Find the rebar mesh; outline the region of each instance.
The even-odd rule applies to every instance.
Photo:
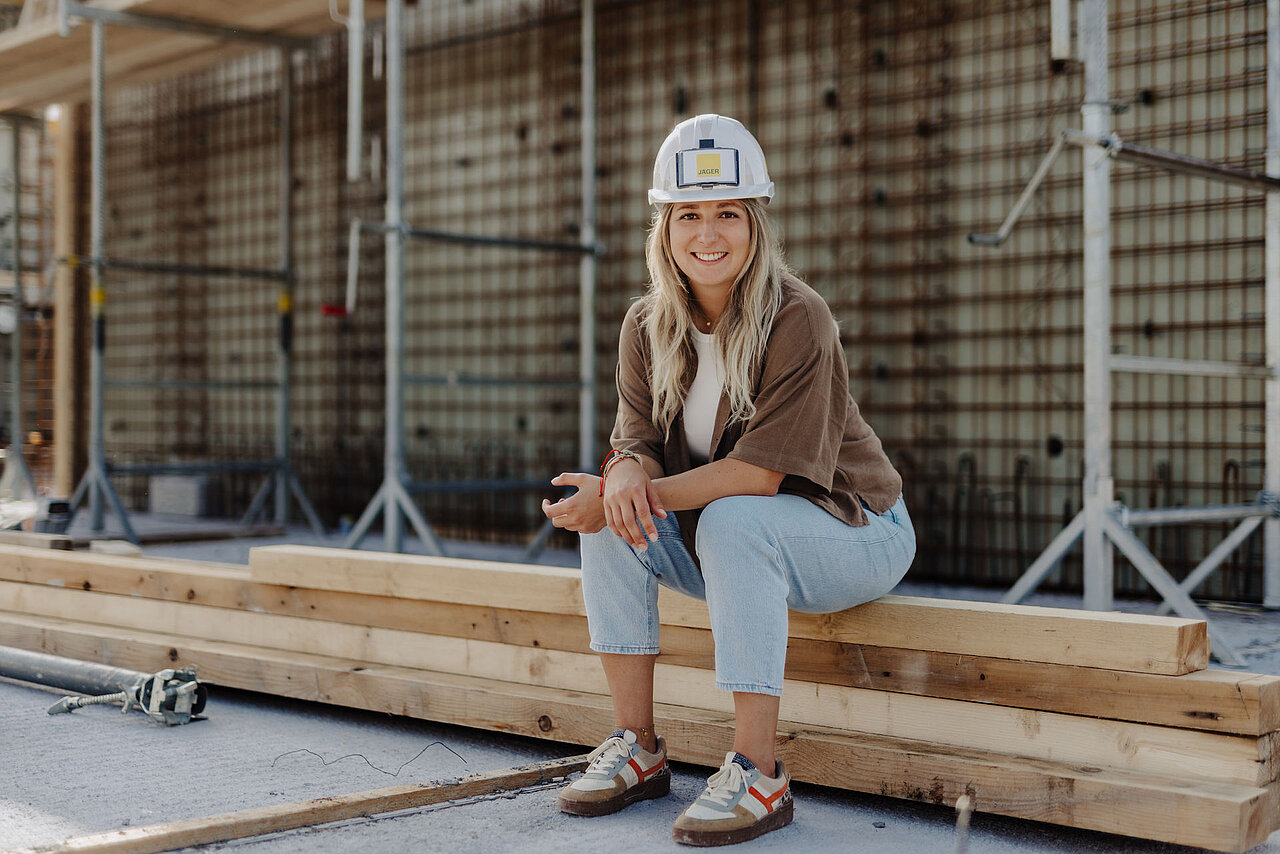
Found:
[[[0,280],[4,281],[0,312],[4,314],[0,338],[0,447],[14,449],[15,439],[20,440],[24,460],[39,490],[48,490],[52,471],[53,414],[52,409],[52,274],[52,153],[49,140],[37,123],[23,119],[18,127],[20,197],[15,205],[12,148],[14,142],[12,126],[6,121],[0,121],[0,234]],[[15,398],[11,375],[12,345],[11,332],[14,324],[21,324],[22,352],[19,357],[22,383],[20,400]],[[14,298],[13,275],[15,264],[13,217],[19,212],[23,301],[20,305]],[[21,435],[13,436],[13,406],[20,407],[18,423]]]
[[[151,86],[131,88],[109,97],[105,112],[107,149],[105,234],[108,258],[175,264],[279,270],[278,55],[267,52],[236,60],[205,73]],[[112,463],[164,463],[230,460],[270,461],[273,457],[277,284],[270,279],[108,269],[106,275],[108,331],[105,444]],[[122,476],[117,485],[126,501],[145,508],[149,485],[146,476]],[[253,481],[239,476],[230,486],[226,511],[245,502]]]
[[[1079,507],[1083,444],[1080,153],[1069,149],[1001,250],[970,246],[965,235],[999,223],[1059,131],[1080,125],[1081,67],[1048,59],[1048,4],[1034,0],[939,0],[640,2],[598,4],[599,238],[608,250],[599,267],[600,442],[611,425],[617,324],[644,284],[643,237],[651,212],[644,200],[656,145],[678,119],[704,111],[738,115],[760,136],[778,192],[773,205],[793,267],[826,297],[842,327],[855,396],[901,470],[921,541],[916,576],[1008,585]],[[425,515],[446,535],[516,541],[539,527],[538,490],[520,486],[576,465],[577,259],[570,255],[411,242],[406,251],[406,372],[422,380],[406,390],[407,461],[415,481],[509,480],[508,490],[426,492]],[[573,242],[580,226],[580,84],[578,4],[564,0],[480,3],[444,0],[407,10],[405,220],[420,228]],[[339,35],[297,61],[295,464],[327,521],[362,510],[383,476],[383,240],[369,233],[361,243],[359,309],[350,317],[322,316],[321,305],[341,303],[349,217],[383,219],[383,89],[368,52],[365,176],[356,184],[343,181],[345,46]],[[276,55],[268,54],[115,96],[109,109],[109,252],[252,266],[276,264]],[[1114,169],[1114,340],[1118,353],[1255,362],[1262,358],[1262,198],[1257,194],[1119,164]],[[1111,4],[1113,84],[1120,138],[1240,166],[1262,167],[1265,124],[1265,8],[1256,2],[1124,2]],[[1117,375],[1115,382],[1115,486],[1132,507],[1247,501],[1261,488],[1261,381]],[[108,376],[178,380],[271,381],[275,364],[274,283],[112,274]],[[131,459],[271,457],[274,409],[270,391],[114,388],[108,400],[108,454]],[[1150,545],[1176,576],[1185,574],[1224,532],[1208,525],[1153,532]],[[1246,545],[1203,591],[1226,599],[1260,598],[1260,548]],[[1079,565],[1068,559],[1052,583],[1079,586]],[[1144,592],[1140,580],[1121,571],[1119,592]],[[249,480],[228,490],[244,500]]]

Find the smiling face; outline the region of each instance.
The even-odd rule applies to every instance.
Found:
[[[746,263],[751,250],[751,227],[743,202],[736,200],[675,203],[670,219],[668,231],[671,252],[676,264],[688,279],[695,292],[729,290]]]

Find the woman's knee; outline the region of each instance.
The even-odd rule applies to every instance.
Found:
[[[758,592],[771,585],[767,579],[780,578],[782,570],[780,552],[775,542],[773,526],[769,522],[771,497],[755,496],[728,496],[709,503],[703,510],[698,522],[696,546],[704,578],[711,587],[719,580],[738,585],[754,586]]]
[[[704,545],[711,545],[717,542],[730,541],[743,535],[750,536],[758,535],[766,529],[770,503],[775,497],[765,496],[733,495],[714,500],[703,508],[699,517],[697,532],[697,543],[700,553]]]
[[[592,534],[580,533],[580,551],[581,567],[584,574],[593,574],[605,568],[616,566],[620,563],[629,564],[636,562],[635,554],[627,543],[606,527],[599,532]]]

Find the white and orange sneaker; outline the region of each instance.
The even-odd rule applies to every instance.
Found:
[[[559,810],[566,813],[583,816],[599,816],[614,813],[637,801],[661,797],[669,794],[671,777],[663,739],[657,738],[657,752],[650,753],[637,744],[637,735],[629,729],[617,729],[590,756],[589,765],[581,777],[560,792],[558,799]]]
[[[793,817],[793,802],[789,785],[789,777],[782,762],[778,760],[775,777],[767,777],[745,757],[730,750],[722,767],[709,778],[707,787],[693,804],[689,806],[674,824],[672,837],[679,843],[695,846],[716,846],[733,844],[749,840],[789,824]]]

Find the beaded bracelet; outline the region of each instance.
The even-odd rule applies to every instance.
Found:
[[[605,457],[600,467],[601,475],[601,480],[599,497],[603,497],[604,484],[608,471],[620,460],[630,458],[643,466],[640,456],[634,452],[627,450],[622,450],[612,449]]]

